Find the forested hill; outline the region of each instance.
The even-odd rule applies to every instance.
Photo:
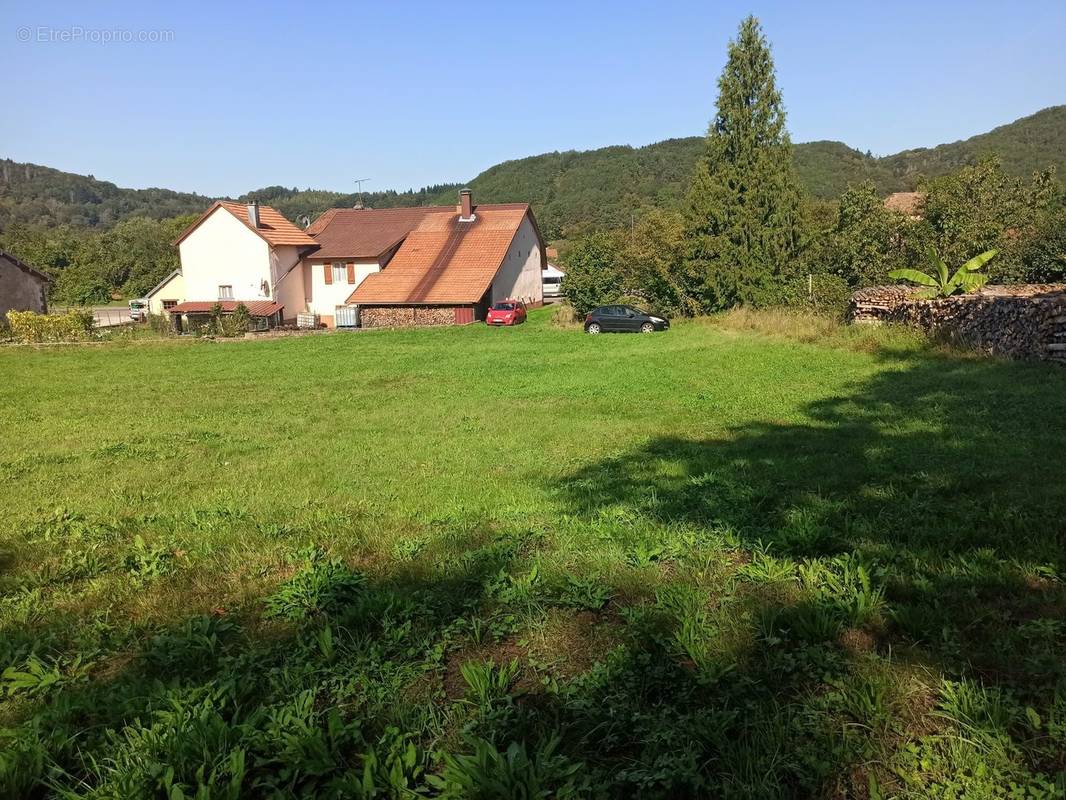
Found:
[[[501,163],[483,172],[470,182],[478,202],[531,202],[548,237],[576,234],[589,227],[625,225],[645,207],[677,205],[685,191],[693,166],[703,149],[702,136],[662,141],[645,147],[614,146],[590,151],[555,152]],[[1066,106],[1055,106],[967,140],[875,158],[839,142],[823,141],[795,145],[795,159],[800,178],[814,197],[837,197],[848,184],[871,179],[882,193],[913,188],[920,176],[939,176],[992,151],[998,154],[1008,172],[1023,176],[1050,165],[1066,170]],[[128,216],[170,217],[203,210],[212,198],[162,189],[121,189],[110,183],[49,168],[0,160],[0,231],[15,221],[37,226],[107,227]],[[273,205],[294,220],[306,215],[313,216],[330,207],[347,207],[359,200],[375,208],[455,202],[456,183],[400,192],[344,193],[270,186],[242,196]]]
[[[120,188],[112,183],[43,166],[2,159],[0,163],[0,230],[15,222],[41,227],[64,225],[89,228],[107,228],[127,217],[140,216],[162,219],[203,210],[212,200],[200,195],[157,188],[141,189]]]
[[[502,163],[483,172],[470,183],[479,202],[529,201],[533,204],[542,226],[550,237],[580,232],[582,226],[625,225],[645,206],[672,206],[681,200],[695,162],[703,151],[703,137],[668,140],[639,148],[612,147],[582,152],[551,153]],[[822,198],[835,198],[850,184],[871,179],[882,194],[913,189],[920,177],[943,175],[986,154],[998,153],[1007,172],[1027,177],[1035,170],[1055,166],[1061,174],[1066,168],[1066,106],[1056,106],[963,141],[876,158],[860,152],[840,142],[822,141],[795,145],[795,161],[801,181],[812,195]]]

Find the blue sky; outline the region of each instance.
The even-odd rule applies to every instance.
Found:
[[[878,155],[960,139],[1066,100],[1066,2],[982,3],[646,2],[590,3],[451,2],[255,3],[31,3],[0,0],[0,27],[7,78],[0,87],[0,156],[52,166],[135,187],[157,186],[228,196],[270,184],[353,191],[355,178],[370,178],[364,189],[405,188],[470,178],[495,162],[550,151],[648,142],[703,133],[713,113],[716,80],[740,19],[750,12],[760,17],[773,48],[794,141],[836,139]],[[141,43],[89,41],[111,31],[170,31],[170,41]]]

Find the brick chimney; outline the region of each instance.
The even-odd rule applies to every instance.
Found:
[[[459,221],[466,222],[473,221],[474,217],[472,198],[472,194],[470,188],[463,188],[459,193],[460,204],[458,209],[460,214]]]
[[[254,228],[260,227],[259,206],[257,201],[253,201],[247,204],[247,215],[249,224]]]

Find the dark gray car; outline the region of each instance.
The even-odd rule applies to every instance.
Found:
[[[588,334],[598,334],[602,332],[635,332],[648,333],[667,330],[670,326],[669,320],[662,316],[648,313],[628,305],[608,305],[595,308],[586,316],[584,328]]]

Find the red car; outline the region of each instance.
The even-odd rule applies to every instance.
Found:
[[[510,299],[494,303],[489,310],[486,317],[486,324],[492,326],[502,326],[515,325],[526,321],[527,315],[525,304],[520,301]]]

